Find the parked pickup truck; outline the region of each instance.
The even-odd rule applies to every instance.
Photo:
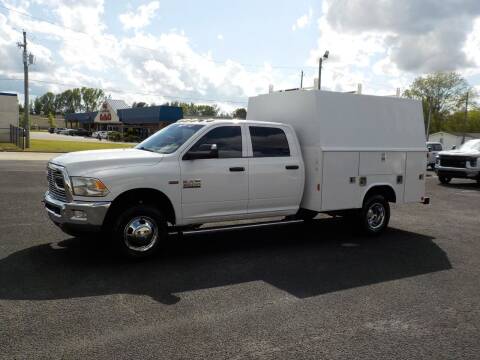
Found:
[[[439,152],[436,159],[435,170],[441,183],[446,184],[450,182],[452,178],[462,178],[475,180],[480,184],[480,139],[473,139],[475,140],[470,140],[464,143],[459,149]]]
[[[277,217],[309,220],[320,212],[352,218],[366,234],[379,235],[388,225],[390,214],[389,203],[426,202],[425,191],[426,150],[421,103],[414,100],[301,90],[268,94],[249,99],[249,120],[182,120],[159,131],[132,149],[88,151],[70,153],[55,158],[48,163],[48,190],[45,195],[45,206],[51,220],[69,235],[80,235],[92,232],[104,232],[124,254],[134,257],[149,256],[164,243],[169,229],[223,221]]]

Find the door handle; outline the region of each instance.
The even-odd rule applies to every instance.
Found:
[[[285,168],[288,170],[295,170],[299,169],[299,166],[297,165],[287,165]]]
[[[241,172],[245,171],[245,168],[243,167],[231,167],[229,168],[230,172]]]

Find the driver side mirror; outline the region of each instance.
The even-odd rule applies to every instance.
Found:
[[[184,155],[183,160],[209,159],[219,158],[218,157],[218,149],[216,144],[202,144],[196,149],[192,149],[190,150]]]

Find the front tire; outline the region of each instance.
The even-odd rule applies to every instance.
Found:
[[[451,183],[450,182],[452,178],[450,177],[438,175],[440,176],[438,176],[440,183],[445,184]]]
[[[388,201],[381,195],[373,195],[365,200],[362,208],[360,212],[360,216],[359,220],[361,229],[364,234],[371,236],[376,236],[380,234],[385,230],[388,225],[390,217],[390,207]]]
[[[122,255],[132,258],[143,258],[153,255],[165,241],[167,234],[167,223],[161,211],[154,207],[149,205],[137,205],[130,208],[126,208],[118,217],[113,230],[113,242]]]

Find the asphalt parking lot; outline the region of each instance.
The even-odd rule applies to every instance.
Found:
[[[392,209],[391,228],[379,239],[361,239],[339,219],[319,219],[310,226],[300,224],[261,229],[179,237],[172,236],[164,253],[148,261],[132,263],[113,257],[99,239],[76,239],[64,234],[48,221],[40,202],[45,188],[45,162],[0,161],[0,358],[98,358],[225,359],[478,359],[480,350],[480,186],[473,182],[458,180],[447,186],[440,186],[434,176],[427,179],[427,191],[433,202],[428,206],[418,204],[397,206]]]

